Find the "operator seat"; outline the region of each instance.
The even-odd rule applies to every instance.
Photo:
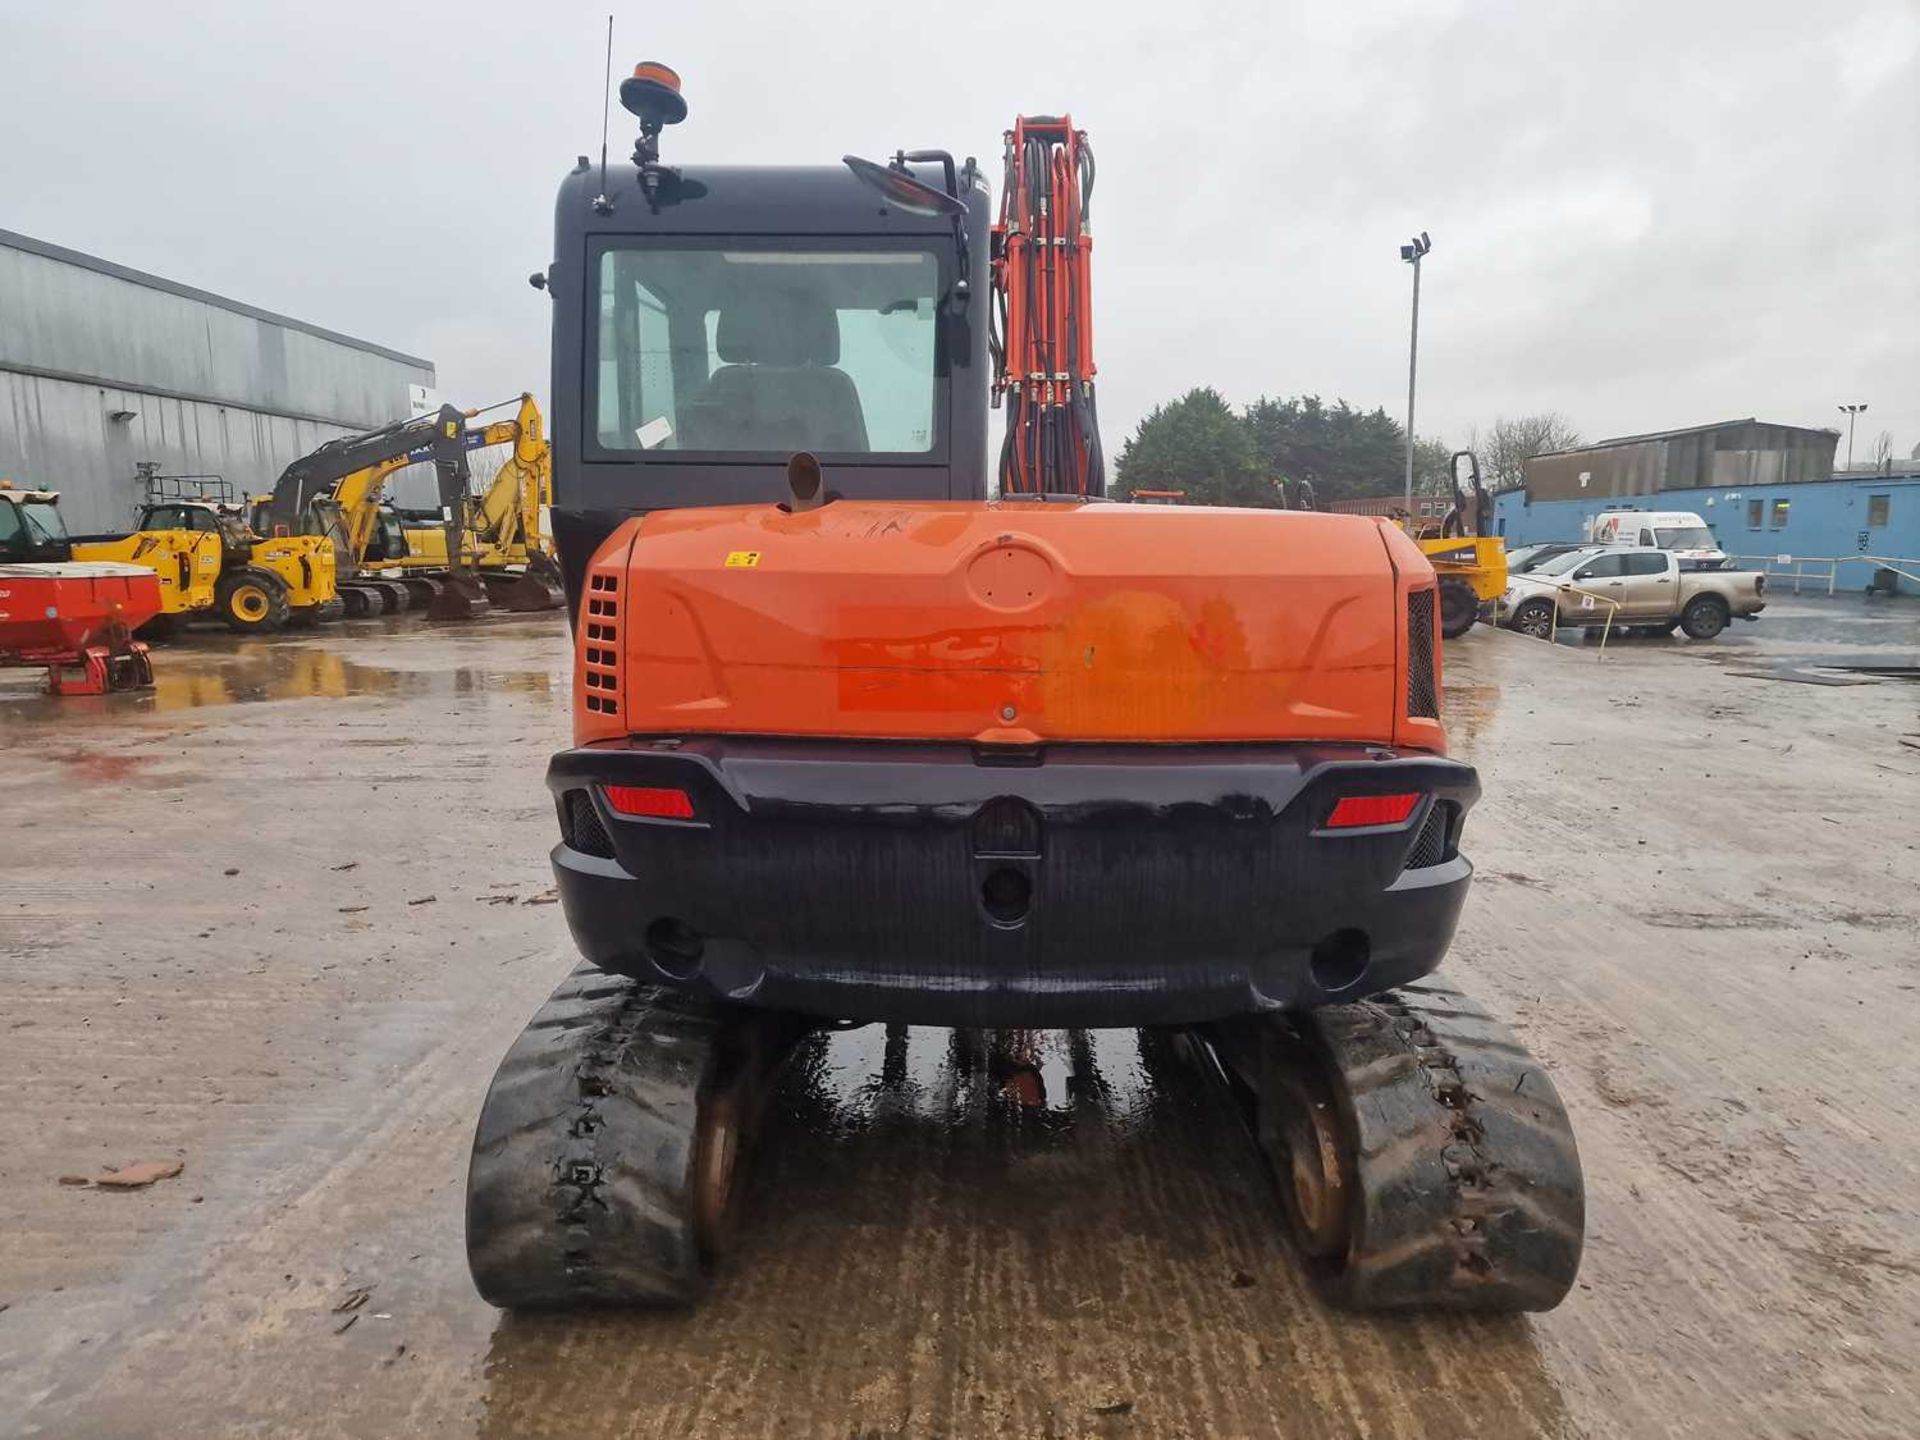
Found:
[[[850,377],[837,367],[840,348],[838,317],[830,307],[810,297],[788,293],[764,296],[719,312],[715,341],[721,364],[695,402],[683,408],[684,442],[689,448],[721,450],[867,452],[869,441],[858,391]]]

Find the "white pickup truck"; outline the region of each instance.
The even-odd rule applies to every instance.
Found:
[[[1559,555],[1535,570],[1510,576],[1508,587],[1495,607],[1498,624],[1541,638],[1550,637],[1557,623],[1559,627],[1611,628],[1671,633],[1678,628],[1693,640],[1717,637],[1731,618],[1754,619],[1765,607],[1765,576],[1751,571],[1689,569],[1671,552],[1652,549],[1595,546]]]

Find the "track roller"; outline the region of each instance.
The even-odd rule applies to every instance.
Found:
[[[428,612],[444,587],[442,581],[436,577],[420,575],[405,575],[400,579],[409,594],[409,609],[418,612]]]
[[[411,607],[411,599],[407,586],[396,580],[378,579],[366,583],[380,596],[379,613],[391,615],[406,613]]]
[[[467,1242],[470,1270],[483,1298],[506,1309],[684,1305],[695,1299],[729,1238],[749,1139],[770,1079],[806,1029],[804,1022],[774,1013],[727,1011],[582,964],[561,984],[517,1039],[496,1073],[481,1111],[467,1178]]]
[[[1255,1137],[1274,1170],[1295,1241],[1324,1297],[1340,1308],[1355,1310],[1539,1311],[1557,1305],[1574,1282],[1582,1250],[1585,1199],[1577,1150],[1564,1108],[1550,1081],[1509,1030],[1456,990],[1429,981],[1293,1017],[1226,1022],[1200,1031],[1248,1106]]]

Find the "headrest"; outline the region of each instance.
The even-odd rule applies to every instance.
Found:
[[[716,346],[721,361],[731,364],[755,363],[788,367],[806,365],[832,366],[838,363],[840,347],[837,315],[833,309],[810,297],[778,292],[720,311],[716,332]]]

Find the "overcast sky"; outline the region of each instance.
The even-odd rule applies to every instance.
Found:
[[[814,162],[922,145],[981,155],[998,187],[999,135],[1016,113],[1070,110],[1097,148],[1095,288],[1103,429],[1114,451],[1153,403],[1203,383],[1235,400],[1311,391],[1404,415],[1409,275],[1396,247],[1425,228],[1419,431],[1453,442],[1499,415],[1560,409],[1591,438],[1739,417],[1838,427],[1837,402],[1869,401],[1858,449],[1888,427],[1903,458],[1920,440],[1920,9],[1914,0],[1523,0],[1334,0],[954,7],[877,3],[751,5],[690,0],[617,8],[616,75],[651,57],[680,69],[693,114],[664,140],[668,161]],[[0,225],[433,358],[447,398],[474,405],[547,384],[547,302],[523,278],[549,258],[552,190],[577,153],[598,150],[605,6],[558,3],[104,3],[0,0]],[[631,148],[631,122],[614,106],[615,161]]]

